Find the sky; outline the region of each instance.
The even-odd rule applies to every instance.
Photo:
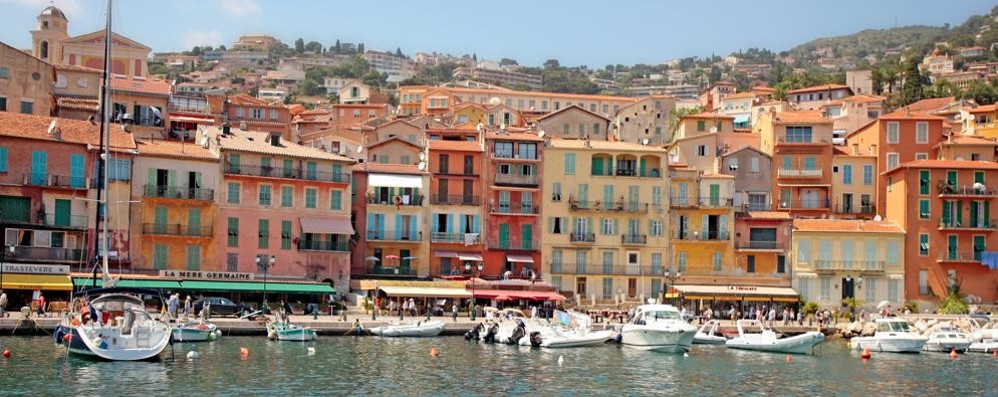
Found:
[[[514,58],[522,65],[539,65],[548,59],[558,59],[562,65],[587,65],[598,69],[608,64],[661,63],[676,57],[722,55],[757,46],[781,52],[812,39],[849,34],[862,30],[909,25],[958,25],[974,14],[985,14],[997,4],[982,0],[847,0],[825,1],[793,0],[719,0],[697,1],[649,0],[504,0],[500,1],[446,0],[371,0],[351,1],[329,0],[119,0],[113,4],[113,30],[152,48],[154,52],[188,50],[196,45],[231,45],[241,34],[269,34],[291,45],[299,37],[328,46],[338,40],[365,43],[366,49],[401,50],[407,54],[435,51],[457,55],[477,53],[479,59]],[[0,0],[0,41],[19,48],[30,48],[30,30],[35,28],[37,14],[51,3],[47,0]],[[101,0],[53,0],[68,16],[70,36],[103,29],[106,3]]]

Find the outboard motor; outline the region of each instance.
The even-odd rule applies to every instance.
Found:
[[[532,347],[539,347],[541,346],[542,338],[540,332],[535,332],[530,333],[530,343]]]
[[[508,340],[507,343],[511,345],[517,345],[520,339],[526,335],[526,329],[525,325],[522,321],[518,321],[518,325],[514,330]]]
[[[480,335],[480,332],[484,329],[484,325],[480,323],[475,325],[472,329],[465,334],[465,339],[468,340],[478,340]]]
[[[499,326],[498,328],[498,324],[492,324],[490,328],[488,330],[483,340],[487,343],[495,343],[496,341],[496,336],[498,332]]]
[[[614,341],[617,344],[621,344],[622,342],[622,333],[618,332],[619,333],[615,336]]]

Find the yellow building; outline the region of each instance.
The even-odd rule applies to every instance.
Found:
[[[832,177],[831,181],[832,195],[832,211],[838,219],[870,219],[877,213],[875,208],[876,190],[876,167],[877,157],[873,155],[846,153],[836,150],[832,158]]]
[[[541,213],[544,220],[542,245],[542,273],[559,290],[574,296],[579,302],[637,301],[662,295],[664,281],[663,271],[668,253],[669,240],[667,234],[668,212],[668,177],[663,168],[666,161],[666,151],[660,148],[621,142],[552,139],[545,150],[544,165],[545,173]]]
[[[452,124],[454,128],[475,128],[480,124],[484,125],[487,120],[486,115],[486,110],[483,105],[471,103],[465,103],[455,107]]]
[[[732,237],[734,226],[734,212],[733,201],[734,181],[732,176],[720,174],[708,175],[700,175],[698,170],[690,168],[673,168],[669,170],[671,183],[670,196],[671,215],[670,220],[670,235],[672,247],[672,266],[666,270],[671,270],[682,277],[676,280],[679,284],[715,284],[719,276],[733,276],[737,273],[734,257],[734,245]]]
[[[73,37],[68,34],[69,21],[61,10],[53,6],[49,6],[42,11],[37,18],[37,29],[30,32],[32,37],[32,55],[51,64],[61,64],[103,69],[104,59],[104,45],[105,31],[101,30]],[[112,32],[112,54],[111,67],[113,73],[137,77],[148,77],[147,64],[151,48],[121,35]]]
[[[905,260],[904,245],[905,231],[895,222],[883,221],[815,219],[797,219],[793,221],[791,260],[793,265],[794,285],[803,300],[816,302],[823,307],[833,308],[840,307],[844,299],[854,298],[860,301],[860,305],[868,310],[874,309],[879,302],[886,300],[898,307],[903,302],[904,264]]]

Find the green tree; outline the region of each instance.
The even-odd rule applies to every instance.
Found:
[[[295,40],[294,45],[294,49],[296,53],[303,53],[305,50],[305,43],[303,39],[304,38],[299,38]]]
[[[499,65],[502,66],[518,66],[518,62],[514,59],[504,57],[500,60]]]
[[[194,46],[192,50],[190,51],[190,55],[193,55],[198,56],[202,55],[202,50],[200,46]]]
[[[305,51],[312,52],[312,53],[321,54],[323,51],[323,45],[320,43],[316,41],[311,41],[304,45],[304,47]]]
[[[341,43],[339,39],[337,39],[332,49],[330,50],[332,50],[334,54],[340,54],[342,51]]]
[[[998,98],[998,91],[994,86],[978,81],[972,81],[965,92],[961,94],[961,98],[972,100],[979,105],[987,105],[995,103]]]
[[[401,47],[397,47],[395,54],[396,57],[401,58],[405,58],[405,57],[400,48]]]
[[[949,295],[940,302],[940,307],[938,311],[941,314],[965,314],[969,313],[969,305],[960,290],[960,283],[954,283],[950,288]]]
[[[383,87],[387,85],[387,74],[383,73],[379,73],[372,70],[365,74],[361,77],[361,81],[365,84],[370,86],[374,88],[378,88]]]
[[[901,104],[906,105],[916,102],[923,99],[923,94],[925,79],[918,67],[918,61],[915,59],[909,59],[906,63],[904,73],[904,81],[902,85],[901,100]]]
[[[358,45],[357,43],[357,53],[362,54],[366,53],[365,52],[365,48],[363,43],[359,43]]]
[[[556,59],[549,59],[543,63],[543,68],[546,69],[560,69],[560,62]]]
[[[719,82],[722,78],[722,70],[716,65],[712,65],[710,69],[709,82],[712,84]]]

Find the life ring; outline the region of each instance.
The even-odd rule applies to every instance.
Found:
[[[394,195],[393,202],[396,206],[397,205],[401,204],[402,200],[401,196],[397,195],[395,197]]]

